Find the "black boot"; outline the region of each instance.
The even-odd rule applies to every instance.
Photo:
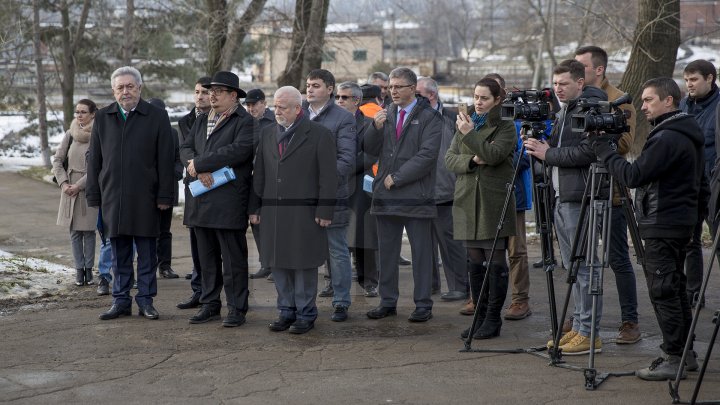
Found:
[[[487,313],[483,323],[475,333],[473,338],[480,339],[488,339],[499,335],[502,323],[501,317],[501,313],[507,293],[508,285],[508,269],[507,265],[503,263],[502,265],[495,264],[491,264],[489,270],[489,292],[487,308]]]
[[[85,278],[84,270],[83,268],[79,268],[77,269],[76,270],[76,278],[75,285],[78,286],[82,286],[86,283],[84,282]]]
[[[481,264],[475,264],[471,263],[470,265],[469,280],[472,300],[476,303],[476,310],[479,311],[478,318],[475,329],[476,331],[483,323],[486,315],[488,302],[488,293],[487,288],[482,298],[478,298],[486,271],[486,267]],[[470,327],[462,331],[461,336],[462,339],[466,339],[470,332]]]
[[[89,285],[93,285],[94,283],[92,271],[92,268],[85,268],[84,271],[85,284]]]

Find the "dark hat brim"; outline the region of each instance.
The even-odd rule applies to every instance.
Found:
[[[217,82],[211,82],[211,83],[204,85],[201,86],[208,89],[209,89],[213,86],[219,86],[227,88],[235,91],[238,92],[238,98],[245,98],[247,95],[245,91],[239,88],[227,85],[228,84]]]

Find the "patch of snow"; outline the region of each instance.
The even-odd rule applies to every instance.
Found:
[[[58,294],[73,285],[75,269],[40,259],[19,256],[0,250],[0,300],[11,299],[32,298]]]

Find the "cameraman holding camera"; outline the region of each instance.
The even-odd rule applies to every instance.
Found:
[[[526,152],[552,167],[552,181],[555,194],[554,223],[564,266],[569,270],[572,257],[572,241],[580,221],[581,202],[585,191],[587,174],[590,164],[596,161],[596,157],[585,134],[573,132],[571,128],[571,116],[581,111],[577,100],[581,98],[591,102],[607,101],[607,94],[595,87],[585,85],[585,66],[576,60],[565,60],[553,69],[553,88],[557,97],[564,105],[558,114],[548,143],[532,138],[525,140]],[[592,316],[592,297],[589,293],[590,271],[586,264],[581,262],[577,275],[577,282],[573,284],[574,311],[572,330],[563,335],[559,342],[562,353],[568,355],[589,354],[591,345],[590,337]],[[596,330],[599,330],[599,324],[602,312],[602,297],[599,295],[597,302]],[[595,353],[601,352],[602,343],[597,333],[595,344]]]
[[[604,135],[593,137],[593,149],[609,171],[625,187],[636,188],[635,207],[640,235],[644,240],[645,250],[645,272],[649,295],[663,336],[662,350],[663,354],[648,367],[637,371],[636,375],[643,380],[657,380],[674,379],[681,366],[680,361],[691,324],[690,306],[686,292],[686,278],[682,270],[688,243],[698,220],[705,217],[708,198],[707,183],[703,176],[704,168],[703,134],[695,119],[679,110],[680,89],[672,78],[654,78],[643,84],[642,101],[642,111],[654,127],[648,135],[646,143],[639,158],[632,165],[616,152],[608,137]],[[687,357],[685,369],[692,371],[698,368],[695,352],[690,352]]]
[[[642,338],[638,324],[636,278],[629,254],[627,223],[620,198],[621,191],[616,184],[614,186],[613,206],[611,210],[611,233],[610,238],[609,265],[615,276],[622,321],[618,334],[615,340],[616,344],[632,344],[637,342]],[[605,75],[608,59],[607,53],[601,48],[594,46],[582,46],[575,51],[575,59],[585,65],[585,85],[598,87],[607,93],[608,100],[612,102],[622,97],[624,93],[611,85]],[[626,158],[633,144],[635,129],[635,109],[631,103],[627,103],[620,106],[623,111],[627,112],[629,131],[623,133],[618,142],[617,152]]]

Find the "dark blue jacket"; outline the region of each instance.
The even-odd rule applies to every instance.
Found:
[[[713,82],[711,91],[708,96],[702,99],[698,99],[686,97],[681,100],[680,105],[680,110],[693,116],[702,130],[704,141],[705,172],[706,178],[711,178],[713,167],[715,163],[717,155],[715,145],[716,115],[716,111],[720,98],[720,93],[717,86]]]
[[[352,114],[335,103],[332,97],[317,116],[313,117],[312,121],[322,125],[331,131],[336,142],[338,185],[336,197],[337,201],[331,226],[343,226],[349,223],[348,199],[354,190],[354,183],[350,188],[349,179],[354,171],[356,156],[356,121]],[[304,114],[309,118],[308,102],[303,102]]]

